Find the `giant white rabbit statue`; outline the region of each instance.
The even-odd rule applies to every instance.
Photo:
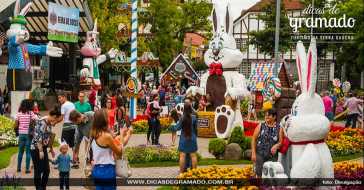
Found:
[[[290,174],[290,178],[334,178],[333,161],[328,147],[324,140],[330,129],[330,121],[325,117],[324,110],[324,105],[320,96],[315,92],[317,77],[317,59],[316,40],[312,37],[309,49],[307,55],[306,53],[302,41],[297,42],[296,53],[296,61],[300,83],[302,93],[297,97],[292,107],[291,117],[289,119],[289,124],[284,129],[287,136],[291,142],[292,154],[292,166]]]
[[[99,70],[98,65],[102,64],[103,63],[109,59],[114,59],[117,53],[117,50],[112,48],[105,54],[101,54],[101,49],[99,46],[97,39],[98,32],[97,31],[97,19],[95,19],[94,26],[92,31],[88,31],[86,41],[82,48],[81,47],[80,53],[84,56],[83,63],[83,69],[81,69],[81,83],[85,83],[92,84],[94,89],[99,89],[101,88],[101,84]]]
[[[193,86],[187,90],[187,94],[210,94],[213,108],[215,109],[215,118],[214,122],[215,126],[215,132],[218,138],[228,138],[234,126],[243,126],[243,121],[240,109],[240,102],[241,98],[248,95],[249,93],[246,87],[246,81],[244,75],[240,74],[237,70],[242,61],[243,56],[239,49],[237,49],[235,40],[232,34],[233,32],[233,19],[231,15],[231,10],[229,2],[226,0],[213,1],[212,20],[213,18],[213,39],[210,41],[209,48],[204,55],[205,64],[209,67],[209,72],[203,74],[199,87]],[[233,108],[225,104],[225,98],[227,97],[231,98],[237,102]]]
[[[29,55],[39,55],[43,56],[46,55],[54,57],[61,57],[63,53],[62,49],[57,47],[53,47],[51,42],[47,45],[34,45],[26,42],[30,37],[29,33],[26,28],[27,20],[26,22],[25,15],[29,10],[32,4],[30,1],[20,12],[20,1],[18,0],[15,2],[14,16],[11,20],[11,24],[9,30],[7,30],[9,58],[7,72],[7,85],[11,93],[11,116],[14,118],[20,103],[23,99],[28,98],[28,94],[32,87],[32,71],[30,59]]]

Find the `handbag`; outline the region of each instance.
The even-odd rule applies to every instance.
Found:
[[[132,174],[129,163],[128,162],[127,158],[124,155],[120,158],[122,159],[118,159],[115,161],[116,173],[117,176],[123,178],[127,178],[131,176]]]
[[[290,145],[290,142],[288,138],[286,137],[284,137],[283,140],[282,145],[279,150],[280,153],[285,154],[287,153],[285,152],[287,152]]]

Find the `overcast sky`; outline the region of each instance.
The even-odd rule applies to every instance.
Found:
[[[230,0],[232,12],[233,12],[233,16],[234,20],[240,16],[241,11],[249,8],[257,2],[260,0]]]

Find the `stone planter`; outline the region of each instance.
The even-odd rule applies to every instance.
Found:
[[[248,149],[244,151],[243,156],[244,159],[249,160],[251,159],[251,155],[252,153],[251,149]]]
[[[234,143],[230,143],[232,144],[228,144],[225,149],[224,155],[224,159],[227,160],[240,160],[242,156],[242,150],[240,146],[238,145],[240,144]]]

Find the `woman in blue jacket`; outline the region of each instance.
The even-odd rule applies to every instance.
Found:
[[[177,127],[177,130],[182,130],[179,142],[179,146],[178,149],[180,153],[179,163],[180,167],[180,173],[183,173],[185,170],[186,154],[190,154],[191,159],[192,163],[192,168],[196,168],[197,166],[197,153],[196,155],[197,149],[197,120],[195,116],[194,114],[193,116],[193,109],[191,104],[189,101],[185,101],[183,115],[181,119],[178,123],[176,127]]]

